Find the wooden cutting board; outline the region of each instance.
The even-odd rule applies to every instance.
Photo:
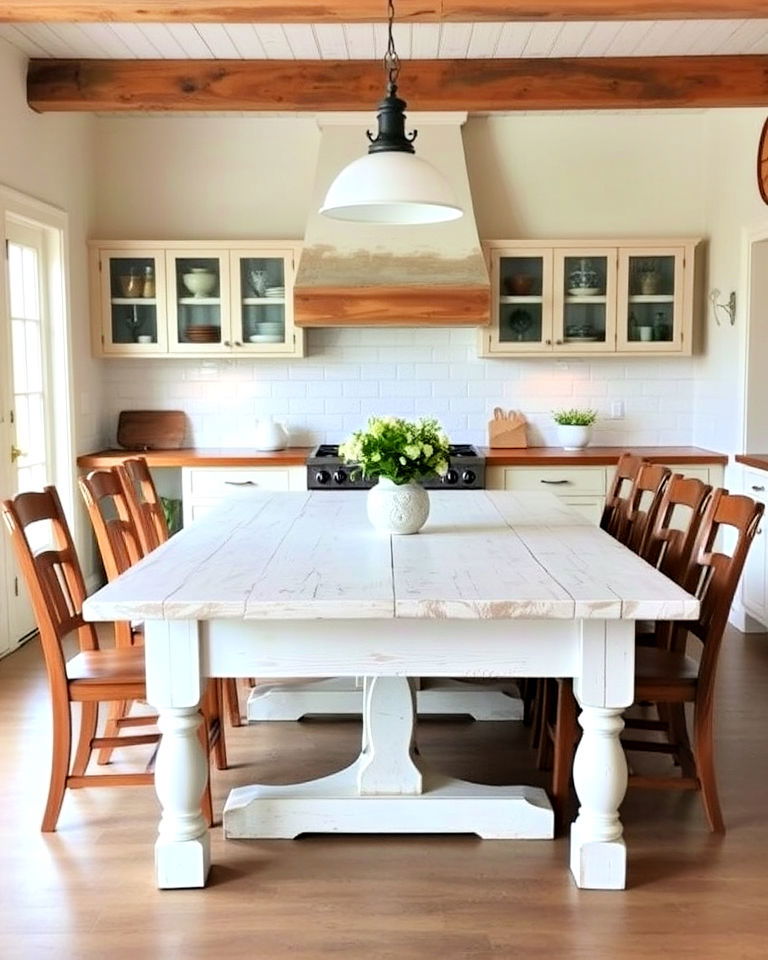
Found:
[[[185,439],[187,423],[186,414],[182,411],[129,410],[120,412],[117,433],[117,444],[125,449],[137,451],[148,450],[177,449],[182,447]]]

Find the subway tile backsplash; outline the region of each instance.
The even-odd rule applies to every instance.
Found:
[[[472,329],[360,329],[309,330],[307,334],[307,357],[302,360],[102,360],[107,402],[103,442],[112,445],[120,409],[182,409],[190,416],[190,443],[200,446],[251,446],[255,420],[270,413],[288,427],[293,445],[338,441],[373,414],[394,414],[408,417],[435,415],[455,442],[487,443],[487,422],[495,405],[521,410],[529,420],[529,444],[558,444],[550,411],[561,406],[595,407],[600,413],[592,444],[685,445],[693,443],[694,363],[690,358],[672,359],[481,359],[476,356],[476,332]],[[609,420],[612,400],[624,400],[625,418]]]

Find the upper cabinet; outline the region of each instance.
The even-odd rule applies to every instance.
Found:
[[[91,243],[93,343],[95,356],[180,357],[192,355],[208,357],[236,357],[303,356],[303,331],[294,328],[292,286],[299,245],[232,242],[195,243],[125,242],[104,241]]]
[[[491,326],[480,332],[480,354],[486,356],[548,355],[625,355],[648,354],[678,356],[692,353],[694,253],[698,240],[687,239],[668,241],[492,241],[485,244],[489,262],[492,291]]]

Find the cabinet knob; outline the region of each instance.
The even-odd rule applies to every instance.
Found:
[[[238,341],[235,341],[234,344],[235,347],[240,347],[243,345],[242,342]]]
[[[225,340],[224,343],[224,345],[228,347],[232,346],[232,344],[229,340]]]
[[[562,345],[564,341],[560,339],[558,339],[555,341],[556,345]]]
[[[766,488],[762,485],[752,485],[751,488],[754,491],[759,492],[763,492]]]
[[[544,341],[545,345],[551,345],[552,343],[551,339],[547,339]]]

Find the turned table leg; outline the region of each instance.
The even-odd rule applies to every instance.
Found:
[[[199,706],[205,681],[200,674],[200,659],[197,623],[184,621],[147,621],[145,628],[147,699],[159,711],[158,725],[162,735],[155,766],[155,788],[162,810],[155,850],[155,872],[158,889],[204,887],[210,865],[210,842],[208,828],[201,811],[201,801],[208,774],[207,756],[198,736],[200,721]]]

